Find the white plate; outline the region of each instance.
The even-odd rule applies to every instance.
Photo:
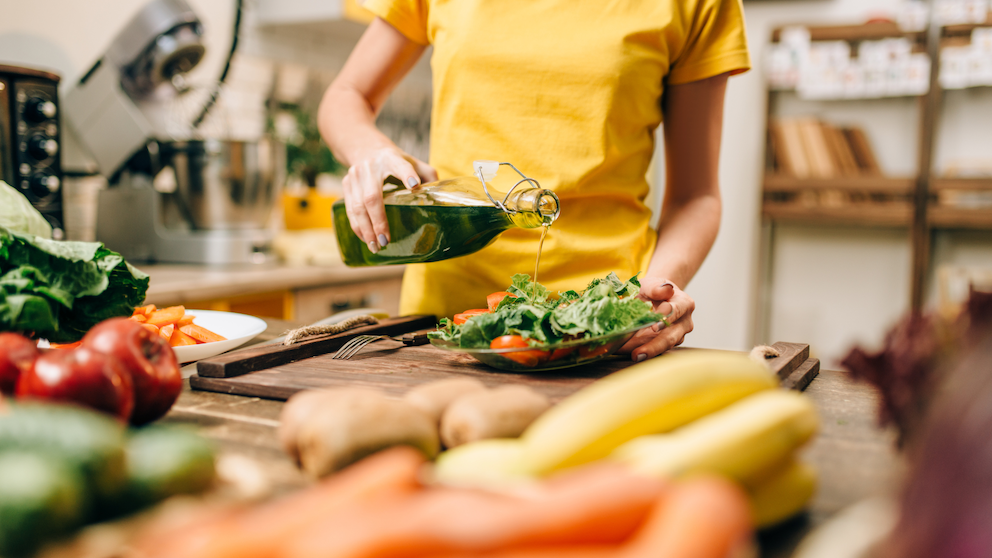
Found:
[[[238,347],[249,341],[267,328],[267,324],[262,320],[256,317],[237,313],[203,310],[186,310],[186,314],[194,316],[194,323],[227,338],[225,341],[221,341],[194,345],[175,347],[173,349],[180,363],[187,363],[215,356]]]

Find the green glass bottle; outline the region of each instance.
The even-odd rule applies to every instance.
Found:
[[[519,173],[523,179],[517,182],[504,195],[496,192],[492,183],[499,165],[512,165],[487,161],[475,161],[476,177],[461,177],[424,184],[410,189],[398,188],[384,192],[384,201],[391,241],[375,253],[352,231],[343,200],[336,202],[332,209],[335,232],[343,261],[348,267],[432,262],[474,253],[491,243],[504,231],[512,227],[532,228],[551,224],[559,215],[559,200],[552,191],[533,186],[539,183]]]

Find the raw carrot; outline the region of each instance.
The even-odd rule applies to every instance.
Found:
[[[172,334],[169,340],[169,344],[174,347],[183,346],[196,345],[197,341],[183,332],[179,329],[174,329]]]
[[[159,330],[159,335],[165,339],[166,341],[170,340],[175,329],[174,324],[170,324],[165,325],[161,326]]]
[[[134,308],[132,315],[144,315],[146,316],[156,310],[156,306],[153,304],[141,306]]]
[[[176,322],[177,327],[181,327],[187,325],[192,324],[195,317],[189,314],[186,314]]]
[[[137,322],[142,323],[147,321],[147,317],[143,314],[133,314],[129,319]]]
[[[73,349],[81,345],[81,340],[75,342],[63,344],[57,343],[50,343],[50,348],[55,349]]]
[[[153,311],[147,316],[147,323],[161,327],[171,324],[175,324],[185,313],[185,308],[182,306],[175,306]]]
[[[226,338],[210,331],[200,326],[193,324],[189,324],[179,327],[181,331],[199,342],[213,342],[226,340]]]
[[[615,545],[556,545],[552,546],[539,546],[514,548],[502,551],[488,553],[454,554],[445,554],[442,558],[613,558],[619,555],[620,547]]]
[[[629,538],[642,523],[663,490],[663,484],[656,480],[639,477],[615,466],[592,466],[528,488],[524,494],[514,495],[455,488],[435,488],[389,500],[372,503],[327,517],[287,544],[282,557],[297,558],[332,556],[343,558],[406,558],[489,552],[507,548],[558,545],[602,545],[617,544]]]
[[[658,503],[645,524],[617,556],[624,558],[723,558],[748,547],[751,543],[752,531],[752,519],[747,497],[740,487],[725,478],[713,476],[700,476],[687,479],[673,486],[669,495]]]
[[[278,555],[280,548],[317,522],[340,511],[346,513],[366,502],[413,492],[421,488],[417,476],[424,459],[421,453],[409,447],[396,447],[373,455],[310,488],[263,506],[248,510],[204,529],[196,530],[187,534],[178,531],[165,545],[160,538],[139,547],[142,552],[136,554],[152,558],[181,557],[188,558],[268,558]]]
[[[145,323],[141,323],[140,325],[145,328],[152,332],[154,334],[158,335],[160,330],[157,326]]]

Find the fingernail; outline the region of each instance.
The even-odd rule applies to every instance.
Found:
[[[384,247],[388,244],[388,240],[384,234],[379,234],[378,236],[379,246]]]
[[[367,242],[367,244],[370,251],[374,254],[375,254],[379,251],[379,247],[375,240]]]
[[[645,353],[640,353],[635,357],[635,361],[637,362],[641,362],[647,359],[647,354]]]
[[[419,184],[419,180],[415,177],[411,176],[407,178],[407,183],[410,188],[417,186]]]

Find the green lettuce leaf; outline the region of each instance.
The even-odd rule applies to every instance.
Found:
[[[130,315],[134,307],[141,304],[148,286],[148,276],[127,263],[119,254],[105,248],[101,243],[56,241],[14,233],[0,226],[0,331],[16,331],[62,343],[76,341],[95,324],[111,317]]]
[[[497,336],[517,334],[537,345],[558,343],[565,337],[590,337],[604,335],[660,321],[661,316],[653,312],[650,304],[635,297],[641,288],[636,276],[622,282],[614,272],[603,278],[593,280],[583,292],[566,291],[553,298],[545,287],[531,282],[529,276],[522,274],[515,275],[507,291],[517,296],[504,298],[493,313],[474,315],[459,327],[443,319],[439,325],[439,331],[431,336],[458,343],[462,348],[486,348]]]

